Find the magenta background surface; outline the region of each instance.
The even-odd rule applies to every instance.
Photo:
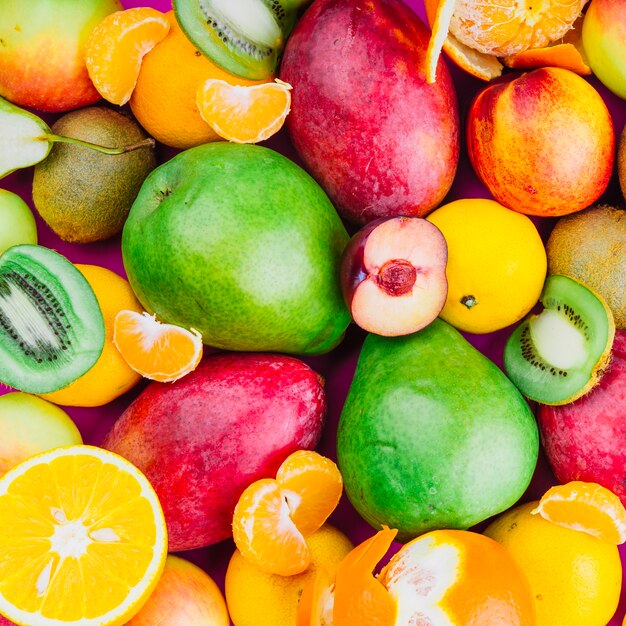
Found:
[[[329,406],[328,422],[318,451],[335,459],[335,438],[337,423],[353,374],[364,333],[352,325],[343,343],[328,356],[303,359],[325,377]],[[37,217],[40,244],[55,249],[75,263],[87,263],[105,266],[124,276],[119,236],[101,243],[81,245],[67,244],[61,240]],[[141,383],[137,388],[110,404],[100,408],[80,409],[70,407],[66,409],[78,426],[86,443],[99,445],[106,432],[146,384]],[[206,569],[223,589],[223,579],[233,547],[231,540],[217,545],[180,554]],[[462,198],[492,197],[477,179],[470,165],[463,145],[458,172],[453,185],[443,203]],[[372,535],[374,530],[360,518],[344,496],[330,521],[357,543]],[[463,124],[471,99],[484,84],[458,69],[446,59],[454,80],[460,103],[461,120]],[[504,342],[510,332],[510,328],[486,336],[466,335],[468,340],[501,367]],[[589,81],[600,93],[611,111],[616,132],[620,133],[626,122],[626,103],[611,93],[592,76]],[[532,482],[521,502],[540,497],[547,488],[556,481],[544,457],[541,456]],[[33,209],[31,194],[32,168],[17,172],[2,180],[0,186],[20,194]],[[301,165],[284,130],[264,144],[286,155]],[[163,11],[171,9],[170,0],[121,0],[125,8],[148,5]],[[621,199],[616,173],[601,201],[617,204]],[[623,587],[621,602],[616,615],[607,626],[619,626],[626,611],[626,594]],[[555,220],[538,218],[534,220],[543,237],[548,235]],[[423,0],[404,0],[424,19]],[[168,159],[177,151],[160,146],[158,153],[160,163]],[[621,549],[622,561],[626,564],[626,549]],[[55,121],[55,116],[42,116],[49,122]],[[0,389],[0,396],[8,390]]]

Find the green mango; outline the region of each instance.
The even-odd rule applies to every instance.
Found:
[[[144,181],[124,227],[122,239],[123,262],[132,287],[143,306],[163,321],[198,330],[206,344],[222,349],[245,351],[273,351],[300,354],[317,354],[329,351],[340,342],[351,318],[342,297],[339,279],[340,258],[349,236],[327,195],[307,173],[281,154],[260,146],[216,142],[186,150],[153,171]]]
[[[445,528],[466,529],[510,507],[522,496],[532,477],[538,457],[539,438],[536,422],[526,401],[498,367],[468,343],[458,331],[439,318],[413,335],[391,338],[369,335],[364,342],[354,377],[339,421],[337,447],[338,461],[349,499],[361,516],[377,530],[384,524],[399,530],[398,539],[405,541],[430,530]]]

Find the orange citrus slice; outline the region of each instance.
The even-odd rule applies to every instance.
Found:
[[[515,54],[528,49],[545,47],[551,42],[562,38],[574,24],[588,0],[456,0],[454,13],[450,22],[450,31],[458,41],[473,49],[486,54],[505,56]]]
[[[495,56],[481,53],[463,44],[459,41],[450,33],[446,30],[446,34],[443,44],[443,50],[453,62],[473,76],[485,81],[489,81],[502,75],[503,66]],[[443,28],[439,26],[437,35],[435,35],[435,21],[439,5],[438,0],[425,0],[425,6],[427,19],[433,31],[433,36],[441,37],[443,33]],[[441,5],[447,1],[442,0]],[[447,4],[451,4],[448,0]]]
[[[113,104],[124,105],[130,98],[138,78],[143,57],[158,43],[166,37],[170,27],[169,22],[161,12],[147,7],[140,7],[115,12],[109,15],[94,29],[86,45],[85,60],[90,79],[101,96]]]
[[[379,579],[397,603],[398,615],[395,624],[479,624],[483,626],[527,626],[535,623],[535,610],[530,586],[523,572],[505,548],[487,537],[469,531],[439,530],[427,533],[404,545],[381,572]]]
[[[306,538],[320,528],[338,504],[342,492],[343,484],[340,472],[334,462],[312,451],[298,451],[288,456],[280,467],[275,479],[263,479],[255,482],[244,491],[237,504],[233,516],[233,537],[236,545],[242,555],[265,572],[287,576],[303,572],[311,560]]]
[[[84,626],[115,626],[124,624],[137,612],[156,586],[164,566],[167,550],[167,536],[164,518],[157,496],[145,476],[129,462],[115,454],[92,446],[77,445],[55,449],[30,458],[10,470],[0,481],[0,612],[16,623],[34,626],[59,626],[64,623]]]
[[[541,499],[538,506],[532,510],[533,514],[540,514],[544,519],[560,526],[588,533],[608,543],[619,545],[626,541],[626,510],[617,495],[608,489],[598,484],[579,481],[572,481],[564,485],[560,485],[550,488]]]
[[[292,86],[277,79],[275,82],[249,86],[233,85],[221,79],[208,79],[199,88],[197,94],[197,105],[202,117],[218,135],[230,141],[238,143],[256,143],[267,139],[280,130],[290,110]]]
[[[161,382],[172,382],[194,370],[200,362],[203,351],[202,337],[195,329],[188,330],[178,326],[159,322],[154,315],[127,310],[122,310],[116,316],[114,321],[113,342],[129,366],[144,377]]]

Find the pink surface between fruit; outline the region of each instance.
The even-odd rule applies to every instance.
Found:
[[[328,356],[303,359],[326,379],[326,389],[329,406],[327,422],[318,451],[335,459],[335,439],[338,420],[354,371],[364,333],[351,325],[343,343]],[[103,265],[124,276],[119,236],[101,243],[74,246],[63,242],[37,217],[40,244],[56,250],[74,262]],[[98,445],[118,417],[146,385],[142,385],[107,406],[91,409],[66,408],[68,412],[79,428],[86,443]],[[225,570],[233,550],[232,541],[225,541],[217,545],[181,554],[205,569],[223,589]],[[478,181],[471,168],[463,144],[459,167],[453,186],[444,202],[470,197],[490,197],[484,186]],[[330,521],[357,543],[371,536],[375,532],[354,511],[344,496]],[[465,119],[471,99],[484,84],[461,71],[448,62],[459,98],[461,121]],[[501,367],[504,342],[510,333],[510,328],[485,336],[465,335],[469,341]],[[620,132],[626,122],[626,103],[608,91],[592,76],[589,81],[600,93],[610,110],[616,132]],[[524,496],[523,501],[539,498],[548,487],[557,482],[544,459],[541,455],[532,483]],[[32,167],[15,173],[4,179],[1,186],[20,194],[29,205],[33,207],[31,195]],[[290,145],[285,129],[265,144],[301,164]],[[125,8],[148,5],[163,11],[171,9],[170,0],[121,0]],[[616,204],[620,196],[616,173],[600,201]],[[616,615],[607,626],[619,626],[626,611],[626,594],[624,590]],[[554,221],[549,219],[534,219],[543,237],[549,234]],[[421,0],[404,0],[424,21],[426,20]],[[163,162],[175,154],[174,150],[159,146],[158,153],[159,162]],[[626,549],[621,548],[622,560],[626,565]],[[49,123],[57,119],[52,116],[43,116]],[[9,391],[2,388],[0,395]]]

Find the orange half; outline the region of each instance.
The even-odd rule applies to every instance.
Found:
[[[170,25],[166,17],[159,11],[146,7],[139,7],[115,12],[107,16],[93,31],[86,45],[85,61],[90,78],[100,95],[111,103],[122,105],[129,101],[137,81],[143,57],[158,43],[163,40],[169,31]]]
[[[608,543],[618,545],[626,542],[626,510],[618,496],[608,489],[596,483],[577,481],[572,481],[564,485],[560,485],[550,488],[541,499],[538,505],[532,512],[557,525],[588,533]]]
[[[188,330],[178,326],[159,322],[154,315],[127,310],[121,310],[114,319],[113,342],[125,360],[131,368],[147,378],[161,382],[173,382],[195,369],[201,360],[203,347],[201,334],[193,329]]]
[[[199,88],[197,94],[197,105],[202,117],[218,135],[230,141],[238,143],[256,143],[267,139],[280,130],[290,110],[291,104],[291,86],[279,80],[273,82],[247,86],[233,85],[221,79],[208,79]]]

